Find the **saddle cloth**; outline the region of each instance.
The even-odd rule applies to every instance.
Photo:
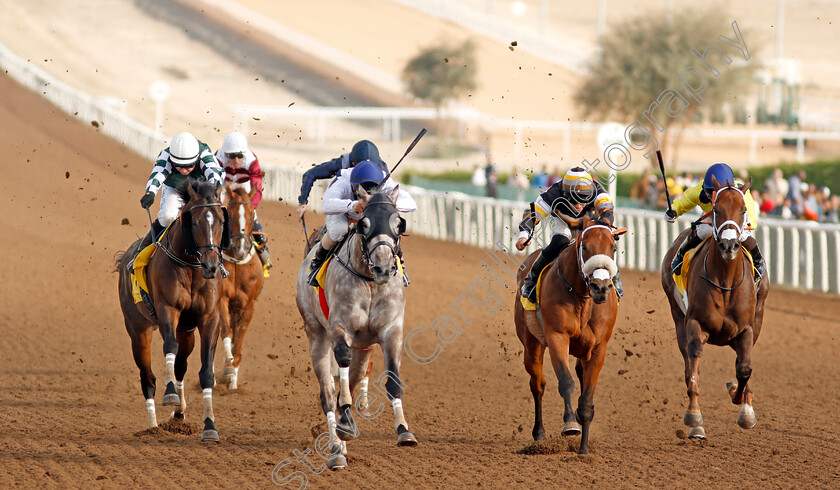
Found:
[[[672,275],[678,292],[684,299],[686,295],[686,283],[692,260],[693,260],[694,256],[711,237],[711,235],[703,240],[700,245],[688,251],[685,255],[681,269],[681,275]],[[742,245],[741,248],[742,253],[749,259],[753,275],[755,275],[755,265],[753,262],[751,254]]]
[[[149,291],[146,279],[146,268],[151,258],[154,254],[157,248],[154,242],[139,252],[132,263],[131,276],[132,293],[135,304],[143,301],[143,295],[148,295]],[[167,233],[171,225],[171,223],[161,234],[157,241],[159,243]]]
[[[555,261],[552,261],[541,271],[538,277],[536,288],[536,296],[538,302],[540,295],[542,278],[546,272]],[[536,304],[531,302],[524,296],[520,296],[520,300],[523,307],[526,311],[536,311]]]

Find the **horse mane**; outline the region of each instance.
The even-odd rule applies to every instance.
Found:
[[[192,187],[195,193],[200,197],[210,202],[217,202],[215,193],[216,191],[216,185],[209,182],[202,182],[191,179],[188,179],[176,189],[178,195],[185,204],[189,202],[190,200],[189,188]]]

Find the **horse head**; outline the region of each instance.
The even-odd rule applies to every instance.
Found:
[[[370,268],[375,283],[379,285],[387,283],[391,278],[397,274],[397,249],[399,245],[400,237],[405,231],[405,220],[400,216],[395,204],[399,193],[399,186],[389,191],[375,191],[370,194],[360,187],[358,199],[365,203],[364,211],[357,225],[357,231],[361,238],[361,245],[363,257]]]
[[[727,261],[732,261],[737,257],[740,247],[740,237],[748,223],[748,216],[745,199],[745,193],[749,191],[751,181],[737,188],[733,183],[728,182],[721,184],[712,176],[712,182],[714,190],[711,197],[712,205],[712,218],[713,234],[722,258]]]
[[[226,208],[230,217],[231,240],[230,246],[223,250],[229,250],[235,260],[244,260],[251,250],[252,245],[251,234],[253,230],[254,220],[254,215],[253,196],[257,189],[252,187],[251,192],[246,192],[244,188],[238,187],[233,189],[227,186],[225,193],[227,197]]]
[[[586,283],[593,301],[598,304],[605,303],[609,291],[613,286],[613,278],[618,274],[618,268],[615,262],[616,243],[615,237],[626,232],[626,228],[614,229],[609,226],[592,221],[588,217],[584,217],[582,224],[583,228],[577,238],[576,251],[579,269]]]
[[[185,203],[182,209],[180,219],[184,244],[186,253],[195,257],[201,265],[202,272],[204,279],[213,279],[221,267],[221,250],[230,247],[230,231],[227,211],[220,202],[222,187],[206,182],[187,181],[185,185],[179,188],[179,195]]]

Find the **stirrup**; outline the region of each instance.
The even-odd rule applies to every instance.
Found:
[[[220,261],[220,270],[222,277],[222,279],[226,279],[230,274],[230,273],[224,266],[224,265],[223,261]]]
[[[310,272],[308,277],[308,281],[307,281],[310,286],[317,287],[321,287],[317,281],[317,276],[318,272],[324,263],[319,264],[315,267],[311,262],[310,267]]]
[[[536,295],[536,283],[527,292],[525,288],[527,284],[527,277],[520,291],[521,296],[525,298],[530,302],[536,304],[537,300]]]
[[[673,274],[678,276],[681,275],[681,270],[683,265],[684,259],[684,255],[678,251],[674,257],[671,263],[671,269]]]

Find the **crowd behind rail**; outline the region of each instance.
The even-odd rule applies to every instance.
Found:
[[[758,208],[757,214],[762,217],[833,223],[840,223],[840,195],[835,194],[827,187],[808,182],[806,171],[800,169],[786,179],[778,167],[764,182],[752,182],[752,197]],[[665,188],[666,184],[672,200],[678,199],[685,190],[697,184],[702,177],[689,172],[673,177],[668,177],[667,182],[647,168],[631,187],[629,197],[633,207],[662,210],[667,208]],[[514,189],[518,200],[526,200],[529,191],[541,192],[562,179],[563,174],[559,168],[551,172],[545,165],[529,178],[524,172],[514,169],[505,182],[508,188]],[[494,165],[489,164],[483,167],[476,165],[471,176],[471,186],[486,189],[487,197],[498,198],[500,182]],[[751,177],[746,170],[742,169],[737,176],[743,183]]]

